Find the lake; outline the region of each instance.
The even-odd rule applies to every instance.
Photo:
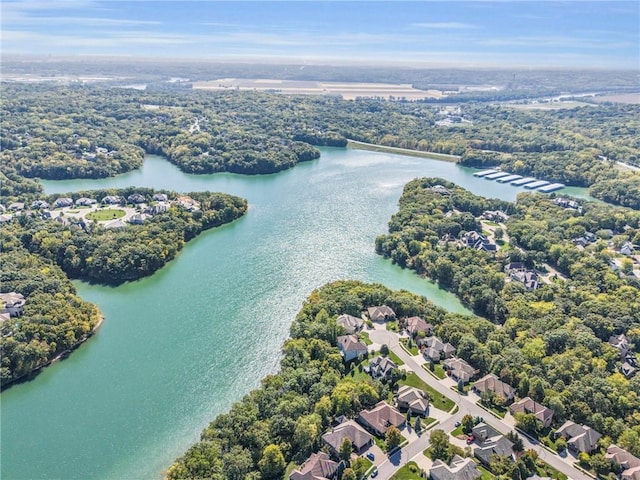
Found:
[[[450,163],[427,159],[338,148],[323,148],[321,158],[278,174],[262,176],[223,174],[197,176],[185,174],[159,156],[148,156],[142,169],[111,179],[43,182],[47,193],[133,185],[169,189],[185,192],[207,190],[228,192],[249,199],[248,215],[232,224],[204,233],[187,245],[178,257],[154,276],[115,288],[76,283],[80,296],[98,305],[106,318],[96,335],[66,359],[47,368],[32,381],[11,388],[1,394],[1,477],[8,479],[158,479],[166,468],[194,442],[208,422],[256,386],[262,377],[277,370],[282,346],[294,317],[311,290],[336,279],[352,279],[382,283],[394,289],[404,288],[423,295],[451,311],[466,312],[456,297],[408,271],[399,268],[374,253],[374,237],[386,232],[386,223],[395,211],[404,183],[418,176],[440,176],[479,194],[513,200],[522,189],[473,177],[472,170]],[[568,193],[585,197],[586,189],[564,189]]]

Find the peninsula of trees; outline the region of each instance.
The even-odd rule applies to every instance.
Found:
[[[637,187],[638,175],[627,170],[622,173],[616,167],[616,161],[634,165],[638,163],[640,148],[637,141],[640,124],[640,106],[605,104],[563,110],[525,110],[509,104],[468,103],[452,107],[433,106],[426,103],[369,99],[346,100],[325,96],[292,96],[242,91],[205,92],[194,90],[146,91],[83,85],[66,86],[3,84],[2,120],[0,124],[1,160],[6,167],[2,173],[2,194],[6,196],[37,191],[39,187],[27,179],[94,178],[114,175],[140,167],[145,152],[163,155],[185,172],[198,173],[229,172],[251,174],[276,172],[319,157],[317,146],[346,146],[347,139],[421,151],[458,155],[462,164],[481,167],[499,165],[512,172],[576,186],[593,186],[592,194],[608,201],[638,208],[640,200]],[[610,186],[616,186],[614,195],[609,194]]]
[[[124,189],[86,191],[58,196],[43,196],[31,203],[15,202],[8,207],[11,212],[2,215],[2,229],[3,237],[1,281],[2,292],[14,292],[25,297],[24,314],[0,322],[2,361],[1,379],[3,387],[46,364],[61,353],[69,350],[88,337],[97,323],[99,316],[96,308],[77,297],[69,278],[111,285],[116,285],[151,275],[175,257],[187,242],[204,231],[230,222],[242,216],[247,210],[246,200],[223,193],[195,192],[186,194],[135,187]]]
[[[588,425],[615,441],[640,437],[640,379],[610,343],[611,339],[624,334],[634,352],[640,351],[640,272],[632,250],[640,241],[640,211],[538,194],[521,194],[515,203],[484,199],[440,178],[415,179],[405,186],[398,213],[389,221],[389,234],[376,239],[376,250],[401,265],[433,279],[456,294],[476,312],[493,322],[446,322],[441,336],[456,347],[458,355],[480,370],[482,374],[491,372],[507,383],[527,391],[537,401],[551,408],[558,416]]]

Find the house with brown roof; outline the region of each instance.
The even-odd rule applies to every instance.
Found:
[[[23,295],[19,293],[15,292],[9,292],[0,294],[0,303],[2,304],[0,309],[0,313],[8,313],[11,317],[20,316],[23,312],[23,308],[26,303],[26,301]]]
[[[417,316],[413,316],[406,319],[405,323],[407,332],[412,336],[415,337],[421,333],[426,335],[430,335],[433,329],[433,325],[429,324],[422,318]]]
[[[476,373],[476,370],[464,360],[456,357],[446,359],[443,363],[445,369],[454,380],[461,381],[467,384]]]
[[[409,410],[414,414],[420,415],[425,417],[428,416],[429,408],[429,396],[422,390],[406,385],[402,385],[395,396],[397,408],[404,410]]]
[[[514,403],[510,407],[510,411],[513,416],[517,413],[532,414],[541,422],[544,428],[550,427],[553,419],[554,411],[536,402],[529,397],[526,397]]]
[[[615,464],[618,464],[623,470],[620,476],[621,480],[640,480],[640,459],[634,456],[625,450],[613,444],[608,447],[605,458]]]
[[[473,390],[477,393],[481,395],[482,393],[489,392],[501,397],[507,402],[513,400],[516,392],[514,388],[506,383],[501,381],[495,374],[488,374],[474,383]]]
[[[345,362],[348,362],[359,357],[361,355],[366,356],[368,353],[367,345],[359,341],[355,335],[345,335],[337,337],[337,346]]]
[[[375,322],[394,320],[396,319],[396,315],[394,311],[389,307],[385,305],[380,306],[369,307],[367,310],[368,315],[371,320]]]
[[[357,332],[362,329],[364,322],[362,318],[355,317],[351,315],[347,314],[343,314],[336,318],[336,323],[343,328],[344,331],[348,334],[352,334]]]
[[[567,421],[556,431],[556,435],[564,437],[567,441],[568,448],[580,452],[589,453],[596,449],[598,440],[601,438],[601,434],[589,427],[578,424],[571,421]]]
[[[361,411],[358,417],[357,421],[368,430],[379,436],[384,436],[391,425],[401,428],[406,422],[406,418],[395,408],[384,401],[381,401],[371,409]]]
[[[353,420],[345,420],[322,435],[322,440],[336,456],[339,456],[340,447],[346,438],[350,440],[356,453],[360,453],[373,444],[373,436]]]
[[[463,458],[458,455],[454,455],[449,465],[448,465],[441,460],[436,460],[429,472],[430,478],[433,480],[474,480],[482,477],[482,472],[479,471],[476,462],[474,462],[472,458]]]
[[[331,480],[337,477],[338,464],[330,459],[329,455],[323,452],[318,452],[313,454],[301,465],[290,474],[289,479],[292,480]]]

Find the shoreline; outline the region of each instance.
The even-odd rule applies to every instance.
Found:
[[[84,343],[90,339],[94,335],[105,319],[104,315],[100,312],[98,321],[94,327],[89,331],[85,337],[77,342],[68,349],[61,352],[50,360],[38,366],[28,373],[15,379],[8,383],[0,386],[0,393],[15,385],[35,378],[43,368],[47,367],[65,358]]]
[[[346,148],[374,151],[379,152],[400,154],[423,158],[428,158],[457,164],[461,157],[456,155],[422,151],[381,145],[374,144],[347,139],[347,144]]]

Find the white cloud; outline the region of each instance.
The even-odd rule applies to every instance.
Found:
[[[419,23],[413,23],[412,26],[416,27],[432,29],[448,29],[452,30],[457,29],[464,29],[462,30],[471,29],[476,29],[480,27],[472,24],[457,22],[421,22]]]

